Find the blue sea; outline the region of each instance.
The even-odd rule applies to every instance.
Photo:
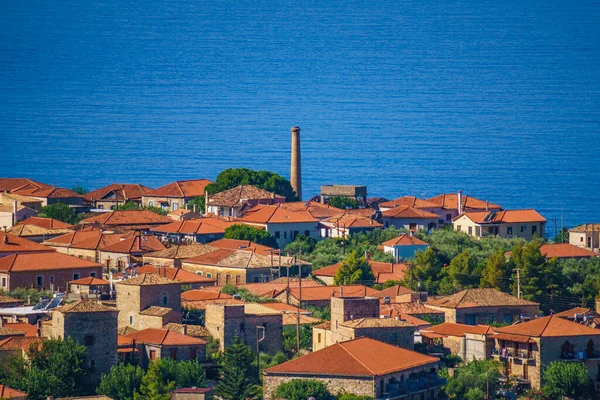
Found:
[[[231,167],[269,169],[289,177],[290,126],[301,126],[304,197],[317,194],[322,183],[367,184],[370,196],[395,197],[412,194],[425,197],[456,190],[511,208],[535,208],[548,218],[552,234],[555,220],[568,226],[600,220],[600,2],[583,0],[473,1],[241,1],[141,1],[131,0],[73,1],[0,0],[0,176],[30,178],[65,187],[81,184],[91,190],[113,182],[140,183],[156,187],[174,180],[205,177],[214,179],[220,170]]]

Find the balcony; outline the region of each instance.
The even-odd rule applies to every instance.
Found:
[[[596,360],[600,360],[600,353],[595,351],[591,353],[584,351],[578,352],[570,352],[566,353],[561,351],[560,359],[563,361],[573,361]]]
[[[402,399],[415,394],[425,391],[443,387],[447,382],[445,378],[439,377],[437,373],[429,374],[421,377],[408,379],[407,381],[394,383],[389,383],[385,386],[385,390],[383,397],[379,397],[378,400],[383,400]]]
[[[500,350],[498,349],[492,349],[492,357],[500,361],[501,362],[505,362],[509,360],[513,361],[528,362],[536,360],[534,359],[533,352],[526,350],[516,350],[512,348],[504,348]]]

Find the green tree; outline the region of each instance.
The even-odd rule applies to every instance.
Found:
[[[351,393],[347,393],[343,392],[345,393],[341,393],[336,396],[336,400],[369,400],[373,398],[369,396],[361,396]]]
[[[511,277],[513,270],[512,263],[507,261],[505,254],[502,250],[498,250],[495,254],[491,255],[487,260],[485,268],[483,269],[479,287],[486,288],[494,288],[501,291],[508,292],[510,291]]]
[[[327,204],[334,207],[342,209],[356,209],[360,208],[361,204],[357,199],[351,197],[341,196],[334,196],[329,198]]]
[[[149,367],[145,375],[143,376],[139,390],[134,393],[134,400],[170,400],[171,396],[170,392],[175,389],[176,382],[167,380],[165,373],[161,367],[161,361],[157,360],[150,363]]]
[[[356,284],[366,282],[372,283],[375,279],[371,268],[365,256],[360,257],[356,251],[352,251],[346,259],[342,263],[336,273],[334,280],[335,285],[343,285]]]
[[[41,207],[40,217],[51,218],[74,225],[81,221],[83,217],[83,213],[77,213],[71,208],[67,205],[63,203],[58,202],[53,204]]]
[[[214,394],[225,400],[246,400],[259,398],[261,393],[260,382],[257,375],[256,366],[254,360],[255,358],[250,348],[241,342],[240,337],[235,337],[232,345],[226,347],[223,355],[221,367],[221,374],[219,382],[214,389]]]
[[[80,185],[74,185],[71,190],[81,195],[83,195],[89,192],[89,190]]]
[[[282,334],[283,338],[283,346],[285,351],[289,353],[296,353],[297,348],[296,331],[296,325],[291,325],[289,326],[284,326]],[[312,347],[312,327],[309,325],[300,325],[300,350],[310,350]]]
[[[449,378],[446,387],[446,393],[449,399],[460,399],[481,400],[485,399],[486,392],[491,394],[495,394],[498,388],[498,379],[501,375],[500,370],[500,363],[495,360],[475,360],[456,369],[453,377]]]
[[[307,255],[313,252],[317,243],[316,239],[312,238],[311,236],[307,236],[303,234],[300,234],[296,236],[295,240],[287,245],[284,250],[284,253],[289,253],[293,255]]]
[[[144,375],[144,371],[139,366],[135,365],[120,363],[113,366],[109,372],[105,374],[103,374],[99,385],[97,389],[97,394],[105,395],[115,400],[132,400],[134,397],[134,393],[139,390]]]
[[[287,202],[297,200],[297,196],[288,180],[277,174],[269,171],[257,171],[244,168],[231,168],[223,171],[218,175],[214,183],[207,185],[206,190],[211,194],[218,193],[242,185],[252,185],[263,189],[286,197]]]
[[[408,287],[414,290],[423,290],[432,293],[437,293],[439,288],[438,284],[439,278],[442,268],[442,264],[432,248],[429,248],[424,251],[418,251],[415,257],[415,261],[416,267],[413,268],[413,281],[416,283],[410,282],[410,273],[405,279]]]
[[[307,398],[312,396],[319,400],[326,400],[332,398],[331,394],[324,383],[315,379],[292,379],[292,380],[282,383],[276,388],[276,397],[281,399],[292,400],[306,400]]]
[[[275,248],[279,248],[276,239],[269,233],[266,230],[247,225],[239,224],[235,224],[225,229],[224,238],[229,239],[248,240],[256,243]]]
[[[569,243],[569,233],[568,229],[563,227],[554,239],[554,243]]]
[[[587,368],[583,362],[575,362],[553,361],[544,372],[543,376],[544,380],[543,393],[553,399],[567,398],[572,399],[590,399],[595,398],[594,384],[589,376]]]
[[[442,286],[444,289],[440,289],[440,293],[445,294],[449,294],[455,292],[455,289],[462,290],[462,289],[476,286],[479,280],[479,271],[474,258],[469,250],[463,250],[460,254],[453,258],[447,268],[442,271]]]
[[[205,209],[205,196],[198,196],[188,201],[187,205],[190,210],[193,210],[194,206],[196,206],[196,212],[200,213],[204,213]]]
[[[118,210],[147,210],[155,213],[164,216],[168,214],[166,210],[161,208],[162,207],[146,206],[147,207],[142,206],[138,203],[130,201],[127,201],[129,202],[119,204],[116,208]]]
[[[204,370],[201,364],[199,364],[197,360],[181,361],[167,359],[161,361],[160,366],[163,378],[168,382],[175,382],[177,388],[190,387],[201,387],[206,384],[205,379]]]

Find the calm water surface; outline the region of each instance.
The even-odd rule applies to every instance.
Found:
[[[394,197],[409,194],[428,196],[457,190],[510,207],[533,207],[550,219],[564,217],[567,225],[600,220],[600,3],[596,1],[332,1],[328,2],[264,1],[184,1],[170,2],[124,1],[51,1],[1,0],[0,23],[0,176],[25,176],[63,186],[81,184],[91,189],[113,182],[138,182],[155,187],[176,179],[214,177],[225,167],[244,167],[273,170],[289,176],[290,126],[302,126],[304,196],[316,194],[321,183],[367,183],[371,195]]]

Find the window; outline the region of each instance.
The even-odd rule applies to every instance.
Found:
[[[457,231],[461,231],[462,230],[462,226],[461,225],[457,225],[456,228]]]
[[[97,276],[96,272],[91,272],[90,275],[90,277],[96,278]]]
[[[521,225],[520,230],[520,231],[522,234],[525,230],[527,226],[525,225]]]
[[[54,283],[55,281],[54,275],[50,275],[49,277],[49,281],[50,283]]]
[[[280,231],[276,231],[274,232],[275,234],[275,238],[279,239],[280,237]]]
[[[226,274],[226,276],[225,283],[228,284],[230,283],[231,276],[228,274]]]
[[[452,217],[452,214],[446,214],[446,221],[451,221]]]
[[[504,313],[504,322],[507,323],[512,323],[513,318],[511,314],[510,313],[506,313],[505,315]]]
[[[584,238],[582,237],[580,237],[580,242],[584,242]]]
[[[472,232],[473,230],[471,226],[469,226],[468,229],[468,234],[471,235],[472,235]]]
[[[129,318],[129,324],[132,325],[133,325],[134,318],[135,317],[131,316]]]
[[[170,349],[170,357],[172,360],[176,360],[177,358],[177,349]]]
[[[202,276],[203,274],[203,272],[202,271],[198,271],[197,273],[196,271],[196,274]]]
[[[2,277],[1,284],[2,287],[6,287],[7,285],[7,279],[4,277]]]
[[[168,297],[165,295],[163,295],[162,298],[162,304],[163,306],[167,306],[168,304]]]
[[[409,226],[409,230],[414,231],[417,229],[417,224],[415,223],[410,223]]]
[[[221,278],[220,273],[217,273],[216,276],[217,285],[220,286],[221,282]]]
[[[39,275],[37,276],[36,277],[36,286],[40,287],[43,286],[43,282],[44,282],[43,276]]]
[[[287,237],[287,231],[284,231],[284,239],[288,238]]]
[[[537,232],[537,225],[532,225],[531,230],[532,234],[536,234]]]
[[[511,227],[507,227],[507,235],[512,235],[513,233],[513,228]]]
[[[149,354],[150,360],[155,360],[156,358],[156,351],[154,350],[150,350]]]
[[[477,325],[477,316],[474,314],[468,314],[466,315],[465,316],[465,324],[468,325],[473,325],[473,326]]]
[[[385,225],[386,228],[389,227],[389,222],[387,221],[386,220]]]
[[[294,239],[298,236],[299,232],[300,231],[293,231],[292,234],[291,238]]]
[[[95,341],[93,335],[85,335],[84,338],[84,345],[87,346],[93,346]]]
[[[98,208],[99,209],[104,209],[104,206],[103,205],[99,205]]]
[[[318,333],[318,335],[317,339],[318,343],[321,343],[322,338],[320,337],[322,336],[321,333]]]
[[[235,278],[236,282],[236,285],[239,285],[240,283],[240,276],[236,276],[236,280]]]
[[[309,235],[310,237],[310,231],[309,230],[305,230],[304,233],[304,235],[308,237]]]
[[[212,278],[212,274],[211,273],[207,273],[206,276],[208,278]]]
[[[190,360],[193,360],[197,358],[197,349],[195,348],[191,348],[190,351]]]
[[[80,274],[78,273],[74,273],[73,276],[73,280],[78,280],[80,278]]]
[[[240,332],[244,332],[245,330],[245,324],[241,323],[240,326]]]
[[[489,313],[487,317],[487,322],[488,324],[492,324],[494,321],[494,315],[493,313]]]
[[[149,201],[148,206],[150,207],[154,207],[154,201]]]
[[[172,209],[172,211],[176,211],[177,210],[179,205],[178,206],[178,202],[173,202],[171,207]]]
[[[398,334],[396,333],[391,333],[391,339],[393,343],[397,342],[398,338]]]

